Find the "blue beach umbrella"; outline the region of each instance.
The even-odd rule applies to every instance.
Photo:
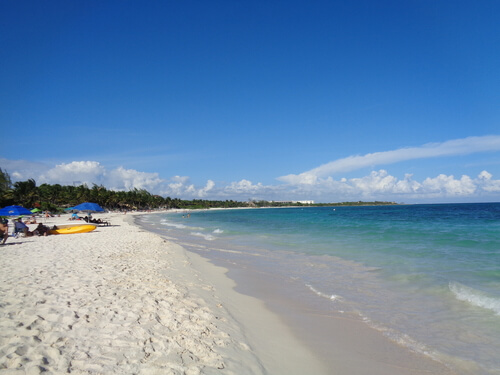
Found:
[[[101,206],[96,203],[86,202],[84,203],[83,203],[73,207],[74,210],[84,211],[91,212],[103,212],[104,210]]]
[[[14,205],[12,206],[8,206],[1,209],[0,210],[0,216],[12,216],[31,215],[31,211],[21,206]]]

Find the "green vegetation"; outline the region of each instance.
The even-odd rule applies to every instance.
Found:
[[[308,204],[285,202],[254,201],[242,202],[231,200],[220,201],[216,200],[182,200],[177,198],[163,197],[151,194],[143,189],[134,189],[126,192],[109,190],[103,186],[95,185],[89,187],[85,184],[77,186],[53,184],[43,184],[38,187],[33,179],[12,183],[9,174],[0,168],[0,207],[11,205],[20,205],[27,208],[38,208],[55,212],[60,212],[67,208],[83,202],[94,202],[110,210],[144,210],[177,208],[182,209],[195,209],[253,207],[316,206],[350,206],[373,205],[385,205],[396,204],[392,202],[351,202],[320,204]]]

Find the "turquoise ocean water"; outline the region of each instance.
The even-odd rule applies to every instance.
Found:
[[[327,314],[351,314],[400,344],[451,365],[462,373],[481,374],[500,374],[500,203],[474,204],[411,205],[372,207],[322,207],[234,210],[212,210],[184,213],[148,215],[140,218],[141,224],[230,269],[252,269],[259,275],[272,275],[273,280],[282,280],[283,294],[311,305]],[[239,272],[228,273],[238,281]]]

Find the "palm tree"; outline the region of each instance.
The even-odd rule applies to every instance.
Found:
[[[35,180],[31,179],[25,181],[21,181],[14,183],[14,201],[25,207],[32,207],[39,199],[39,192]]]
[[[10,203],[13,196],[12,183],[9,174],[5,171],[3,171],[0,167],[0,206],[4,206],[9,204]]]
[[[90,195],[90,191],[86,184],[83,184],[76,187],[76,201],[77,203],[81,203],[89,201]]]
[[[41,200],[46,202],[52,205],[60,205],[65,203],[62,201],[63,195],[63,187],[58,184],[51,185],[47,184],[43,184],[38,187],[40,198]]]

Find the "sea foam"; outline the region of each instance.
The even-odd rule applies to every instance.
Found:
[[[212,241],[216,239],[216,237],[209,234],[206,234],[198,232],[191,232],[191,235],[204,238],[204,239],[208,241]]]
[[[174,223],[163,220],[161,222],[162,225],[172,227],[179,229],[183,229],[188,227],[187,226],[183,224]]]
[[[500,315],[500,299],[489,296],[485,293],[481,291],[464,285],[457,282],[449,282],[449,289],[455,296],[458,300],[470,303],[472,305],[493,311],[498,315]]]
[[[341,300],[341,297],[337,295],[333,294],[332,295],[326,294],[318,290],[311,285],[310,284],[306,284],[306,285],[312,292],[321,297],[324,298],[328,299],[332,301],[336,301]]]

